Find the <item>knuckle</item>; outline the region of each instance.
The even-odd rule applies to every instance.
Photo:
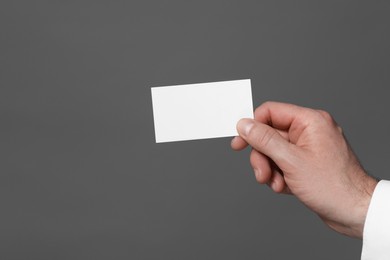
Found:
[[[259,115],[263,109],[263,106],[261,105],[257,107],[254,112],[255,117]]]
[[[325,122],[329,125],[331,125],[331,126],[339,128],[339,127],[334,119],[331,114],[326,111],[320,110],[318,110],[318,111],[320,115],[320,119]],[[338,129],[339,131],[342,129]]]
[[[273,102],[269,101],[267,101],[263,103],[255,109],[254,114],[255,116],[259,115],[265,110],[271,106]]]
[[[321,115],[321,118],[326,120],[324,121],[330,126],[336,129],[341,134],[343,134],[343,130],[337,123],[334,119],[331,114],[326,111],[322,110],[318,110],[318,111]]]
[[[318,111],[321,115],[321,116],[327,120],[328,121],[333,121],[333,118],[329,112],[322,110],[318,110]]]

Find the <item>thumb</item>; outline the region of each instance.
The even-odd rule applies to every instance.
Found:
[[[293,145],[290,143],[279,134],[277,130],[268,125],[258,122],[252,119],[245,118],[240,120],[237,124],[237,130],[240,136],[250,145],[256,150],[264,154],[270,158],[281,168],[287,163],[288,159],[291,158],[293,151]]]

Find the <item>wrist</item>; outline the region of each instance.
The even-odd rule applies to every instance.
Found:
[[[342,196],[344,203],[339,204],[338,208],[333,210],[333,214],[320,216],[322,219],[329,227],[337,232],[348,236],[362,239],[366,217],[373,193],[377,184],[377,180],[365,174],[361,176],[361,181],[352,186],[354,188],[349,187],[349,192],[348,192]]]
[[[361,196],[357,198],[355,210],[352,214],[354,218],[352,226],[352,232],[351,236],[356,237],[361,239],[363,236],[363,232],[366,219],[368,210],[371,200],[374,191],[378,181],[371,177],[366,174],[361,187]]]

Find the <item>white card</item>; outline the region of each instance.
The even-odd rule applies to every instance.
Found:
[[[242,118],[253,118],[253,108],[251,86],[250,79],[240,80],[182,85],[151,88],[156,143],[212,138],[225,137],[238,135],[236,128],[237,122]]]

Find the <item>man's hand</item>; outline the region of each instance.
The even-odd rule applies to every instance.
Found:
[[[293,194],[309,208],[319,215],[324,222],[336,231],[349,236],[361,238],[367,211],[371,197],[377,183],[375,179],[367,175],[345,139],[341,129],[327,112],[300,107],[289,104],[266,102],[255,110],[255,120],[249,119],[241,119],[236,126],[240,136],[234,138],[231,145],[234,150],[243,150],[248,144],[253,147],[250,157],[250,162],[254,170],[257,181],[263,184],[268,184],[275,192]]]

